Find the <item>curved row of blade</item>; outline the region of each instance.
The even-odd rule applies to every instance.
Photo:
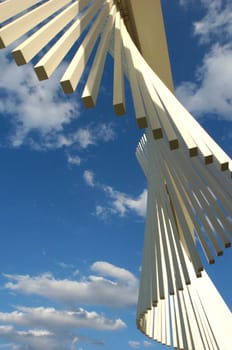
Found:
[[[178,291],[173,295],[169,295],[164,299],[159,299],[157,306],[152,306],[140,315],[137,315],[137,327],[147,336],[165,345],[174,347],[175,349],[194,350],[230,350],[232,341],[231,327],[232,317],[231,312],[224,302],[214,285],[204,270],[201,278],[196,278],[189,259],[185,256],[186,263],[188,272],[191,277],[191,285],[186,286],[182,291]],[[165,290],[169,287],[165,283]]]
[[[23,65],[38,57],[34,69],[39,80],[49,79],[63,61],[67,67],[60,81],[64,93],[71,93],[75,91],[85,70],[90,57],[97,44],[97,49],[92,66],[89,73],[82,96],[84,104],[87,108],[95,105],[103,72],[106,56],[110,46],[110,40],[114,37],[114,95],[113,102],[115,113],[120,115],[125,113],[124,81],[123,70],[123,43],[121,26],[124,26],[119,10],[113,0],[81,0],[77,1],[67,0],[54,0],[46,1],[26,0],[19,2],[15,0],[7,0],[0,4],[0,20],[3,24],[0,30],[0,48],[4,48],[21,38],[21,43],[11,52],[18,65]]]
[[[164,141],[156,143],[153,138],[149,127],[147,133],[148,137],[143,136],[137,148],[136,154],[139,161],[147,178],[148,184],[148,190],[147,221],[152,220],[152,224],[149,224],[150,228],[154,227],[154,231],[160,231],[162,238],[173,233],[174,237],[178,237],[182,242],[191,260],[197,276],[203,268],[196,244],[196,240],[201,246],[209,263],[214,263],[215,257],[223,254],[223,247],[227,248],[231,246],[232,230],[231,220],[232,216],[232,210],[231,203],[232,197],[230,179],[213,164],[206,166],[202,163],[199,157],[193,158],[190,162],[186,153],[182,150],[170,152],[167,145]],[[186,276],[185,281],[190,280]]]
[[[143,128],[149,125],[153,132],[153,137],[158,141],[164,139],[168,144],[170,149],[184,148],[188,150],[190,157],[199,156],[205,164],[215,163],[221,170],[232,170],[231,160],[179,102],[147,64],[133,42],[126,28],[116,1],[112,0],[51,0],[47,1],[29,0],[6,0],[0,3],[0,21],[2,25],[0,32],[0,48],[6,47],[20,38],[22,42],[14,49],[12,53],[18,65],[26,64],[34,58],[40,57],[34,67],[39,80],[49,79],[61,62],[65,62],[66,69],[60,81],[64,92],[70,93],[75,91],[95,46],[97,45],[96,53],[85,86],[82,96],[84,104],[87,108],[95,105],[97,98],[107,53],[113,40],[114,72],[113,103],[116,114],[125,114],[124,78],[123,73],[123,66],[130,83],[138,126]],[[78,43],[78,47],[74,46]]]
[[[206,166],[197,157],[189,161],[188,155],[182,151],[170,151],[165,141],[156,143],[149,127],[146,135],[143,136],[137,148],[136,154],[148,182],[148,195],[143,257],[137,313],[137,325],[146,335],[167,345],[172,345],[178,349],[229,349],[227,342],[231,337],[225,325],[231,318],[231,314],[221,298],[217,296],[211,300],[217,293],[215,288],[203,270],[203,264],[198,247],[201,246],[209,263],[214,263],[216,255],[222,255],[223,247],[229,247],[231,239],[231,222],[232,212],[229,182],[219,180],[223,173],[214,165]],[[217,305],[217,321],[209,317],[213,299],[213,305]]]

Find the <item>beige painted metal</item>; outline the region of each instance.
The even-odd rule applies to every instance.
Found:
[[[29,12],[6,25],[0,29],[0,47],[5,47],[9,45],[43,21],[70,2],[70,0],[51,0],[46,2],[39,6]]]
[[[142,74],[148,86],[152,82],[154,91],[153,95],[159,91],[159,96],[168,113],[171,120],[175,126],[181,137],[185,143],[189,151],[190,156],[196,156],[198,147],[192,136],[192,129],[187,129],[184,125],[184,120],[178,109],[178,104],[173,102],[177,100],[175,98],[165,85],[160,80],[158,77],[151,69],[144,60],[135,47],[132,41],[130,42],[131,48],[133,45],[133,52],[137,59],[138,63],[136,67],[138,71]],[[165,90],[166,95],[171,95],[167,102],[165,99],[164,101],[161,94],[162,90],[161,89]],[[172,99],[173,101],[172,105],[171,105]],[[153,96],[151,95],[150,99]],[[151,94],[151,89],[150,92]]]
[[[125,100],[124,81],[123,62],[122,51],[123,47],[121,33],[121,19],[120,12],[118,11],[116,16],[115,25],[114,42],[115,40],[114,47],[114,77],[113,98],[113,102],[114,110],[117,115],[122,115],[126,113]]]
[[[84,39],[68,67],[62,78],[60,82],[63,89],[65,93],[70,93],[74,92],[85,68],[90,55],[98,37],[101,29],[104,23],[105,18],[109,13],[109,5],[113,1],[107,1],[104,7]]]
[[[195,143],[197,143],[197,140],[203,139],[205,143],[208,147],[217,160],[220,165],[220,169],[223,171],[228,169],[228,165],[230,161],[230,157],[223,151],[209,135],[200,125],[195,119],[184,107],[167,88],[163,82],[157,77],[148,65],[146,65],[147,73],[147,78],[149,75],[153,83],[155,89],[158,89],[160,97],[169,113],[174,123],[178,122],[177,126],[182,136],[184,136],[186,131],[190,134],[189,135],[185,140],[187,145],[189,136],[194,133],[196,138]],[[199,149],[204,153],[203,149],[200,144],[198,144]],[[182,126],[178,123],[182,121]],[[206,146],[202,144],[202,147]]]
[[[137,324],[146,335],[166,345],[171,346],[177,349],[194,350],[213,350],[218,349],[229,350],[231,345],[232,337],[230,329],[232,318],[231,313],[213,284],[206,273],[204,271],[202,278],[196,278],[191,264],[185,254],[185,258],[192,281],[191,285],[185,287],[182,292],[177,292],[173,295],[168,296],[166,300],[159,300],[156,307],[147,308],[146,312],[142,314],[137,320]],[[168,334],[170,331],[173,338],[169,339]]]
[[[125,54],[126,62],[128,73],[130,85],[133,98],[136,120],[137,120],[137,124],[139,128],[143,128],[147,127],[146,115],[141,95],[141,92],[140,92],[135,69],[133,59],[130,50],[130,39],[125,27],[125,26],[122,21],[121,26],[122,24],[121,30],[123,41],[124,50]]]
[[[149,138],[147,142],[154,145],[154,151],[147,150],[146,139],[142,138],[137,150],[137,154],[148,180],[150,179],[148,189],[148,212],[145,236],[146,246],[145,244],[141,282],[143,284],[148,283],[149,287],[144,286],[140,289],[138,305],[147,305],[145,311],[139,307],[137,323],[139,328],[147,335],[167,345],[170,345],[167,335],[169,330],[172,334],[173,341],[172,345],[178,349],[191,349],[210,350],[218,348],[229,349],[230,340],[231,336],[228,330],[224,330],[223,322],[229,317],[228,322],[231,322],[231,315],[228,309],[224,307],[224,304],[221,298],[215,298],[214,300],[219,308],[225,310],[220,314],[221,325],[216,325],[213,319],[208,317],[208,309],[212,307],[212,302],[206,306],[202,301],[198,286],[195,282],[197,271],[193,272],[193,267],[184,251],[182,245],[182,252],[185,256],[185,260],[188,267],[188,272],[191,276],[191,284],[188,288],[183,282],[183,292],[179,292],[176,287],[173,305],[172,298],[166,294],[165,290],[168,290],[169,279],[167,266],[171,266],[173,278],[176,278],[176,263],[173,264],[169,252],[162,253],[165,249],[164,239],[159,237],[167,237],[167,232],[164,222],[168,222],[167,218],[161,225],[161,221],[157,214],[158,205],[164,206],[163,199],[153,192],[161,188],[166,179],[165,177],[162,182],[162,178],[159,174],[160,170],[160,166],[154,162],[154,153],[160,153],[159,144],[153,140],[151,130],[148,134]],[[158,262],[160,251],[162,262],[162,273],[160,273],[160,263],[156,265],[159,287],[164,285],[165,304],[161,293],[155,307],[151,303],[147,297],[143,299],[143,293],[150,289],[149,278],[143,279],[143,273],[151,274],[148,255],[150,254],[149,247],[155,244],[160,244],[160,249],[156,248],[152,254],[157,254]],[[164,145],[162,145],[163,152],[160,154],[164,156],[163,163],[170,164],[169,171],[174,170],[175,174],[173,181],[176,185],[179,180],[182,184],[178,183],[178,188],[182,187],[186,194],[189,186],[187,179],[195,180],[195,176],[191,178],[191,168],[183,177],[181,173],[181,168],[178,163],[178,152],[174,152],[175,156],[173,159],[170,152],[164,151]],[[204,187],[198,185],[196,193],[198,200],[192,202],[196,208],[202,208],[202,203],[205,199],[202,194]],[[157,217],[158,225],[155,225],[152,221],[149,213],[154,213]],[[201,166],[198,171],[200,176],[200,168],[207,169],[203,163],[198,158],[198,162]],[[205,284],[204,291],[212,292],[209,286]],[[187,156],[181,152],[184,160],[188,160]],[[157,235],[158,239],[152,240],[152,236]],[[215,327],[217,327],[218,332],[215,338]],[[183,276],[182,264],[180,264],[181,268],[182,280]],[[161,158],[157,158],[158,162],[162,162]],[[168,243],[172,242],[168,239],[166,243],[168,247]],[[171,315],[168,320],[165,315]],[[201,180],[197,179],[197,183],[199,184]],[[154,329],[151,329],[151,324],[153,324]],[[150,166],[154,163],[154,169]],[[207,185],[203,184],[205,187],[207,192]],[[209,208],[206,209],[209,216]],[[163,211],[163,217],[167,212]],[[164,281],[160,284],[160,278]],[[165,153],[168,157],[166,162]],[[167,310],[163,309],[166,304]],[[204,272],[203,276],[200,280],[204,279]],[[158,208],[159,212],[163,210]],[[157,201],[153,202],[156,197]],[[167,186],[171,186],[170,182]]]
[[[84,90],[82,94],[82,100],[86,108],[91,108],[95,106],[98,93],[104,66],[107,52],[109,48],[110,39],[115,19],[116,11],[116,7],[117,6],[113,5],[108,17],[108,19],[103,32],[100,43],[87,80]]]
[[[144,58],[153,70],[155,72],[171,91],[174,91],[167,45],[166,37],[160,0],[129,0],[125,1],[129,14],[129,18],[133,28],[132,31],[132,35],[136,41],[137,45]]]
[[[90,1],[88,0],[84,3],[76,2],[72,3],[60,13],[55,17],[43,26],[15,49],[12,52],[13,56],[15,60],[18,65],[22,65],[27,63],[51,40],[81,11],[86,4]]]
[[[48,79],[54,72],[63,59],[68,53],[69,51],[78,39],[89,23],[98,10],[103,0],[96,0],[92,6],[88,8],[81,18],[77,18],[77,19],[71,26],[61,37],[49,50],[34,67],[36,73],[39,80]]]
[[[0,22],[6,21],[8,19],[12,17],[29,8],[40,1],[41,0],[23,0],[19,1],[11,0],[7,0],[1,3],[0,4]]]
[[[151,98],[147,87],[143,77],[140,74],[139,77],[140,89],[141,91],[144,103],[145,111],[146,109],[147,121],[149,118],[149,127],[152,129],[153,135],[155,139],[159,139],[163,137],[162,129],[159,116],[158,115],[156,111],[155,106]]]
[[[187,156],[182,152],[177,152],[171,153],[166,151],[164,144],[157,143],[153,145],[152,137],[150,131],[149,136],[150,151],[145,150],[146,155],[145,159],[149,165],[150,170],[144,170],[148,180],[155,178],[154,189],[150,189],[157,201],[162,207],[162,213],[166,216],[164,222],[171,220],[173,228],[179,233],[179,229],[175,226],[178,224],[182,227],[183,237],[179,236],[183,243],[195,268],[196,274],[200,276],[202,269],[202,265],[198,255],[192,235],[192,226],[196,233],[202,246],[208,260],[212,264],[215,260],[208,242],[210,241],[217,255],[221,255],[223,250],[222,245],[226,248],[230,247],[231,243],[230,237],[231,227],[229,220],[232,209],[227,206],[225,208],[228,212],[228,217],[224,216],[221,206],[211,194],[208,189],[208,184],[202,183],[202,175],[207,171],[205,165],[198,158],[197,167],[191,167]],[[222,182],[220,188],[217,183],[218,200],[227,203],[227,184]],[[143,155],[143,149],[147,148],[143,138],[137,150],[137,155],[140,162]],[[173,204],[167,212],[168,200],[166,190],[166,184]],[[157,229],[162,231],[162,237],[167,236],[166,225]],[[214,189],[215,186],[214,181],[214,175],[207,174]],[[175,222],[173,207],[174,206],[178,221]],[[143,160],[142,169],[147,168]],[[181,171],[184,166],[185,172]],[[224,225],[219,224],[224,221]],[[186,224],[189,220],[190,225]],[[214,168],[218,171],[221,170]]]

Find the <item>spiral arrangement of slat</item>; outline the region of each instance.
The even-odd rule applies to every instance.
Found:
[[[196,277],[189,259],[185,255],[187,270],[191,277],[191,285],[186,285],[182,291],[175,291],[174,295],[169,295],[164,299],[159,299],[156,306],[151,304],[147,310],[137,315],[137,325],[140,330],[149,337],[165,345],[174,347],[176,349],[199,350],[230,350],[232,341],[231,328],[232,316],[230,311],[205,271],[203,271],[201,279]],[[145,309],[143,308],[145,299],[140,297],[138,307],[138,312]],[[167,278],[164,282],[164,288],[168,294]]]
[[[198,156],[202,158],[206,165],[214,163],[223,171],[229,168],[230,159],[165,86],[147,64],[136,47],[129,35],[118,7],[118,1],[108,0],[49,0],[45,1],[27,0],[6,0],[0,3],[0,21],[2,25],[0,31],[0,48],[4,48],[22,37],[22,41],[12,52],[14,59],[18,65],[26,64],[39,54],[39,59],[34,68],[37,75],[40,80],[48,79],[53,73],[61,62],[66,58],[78,39],[82,38],[81,43],[67,65],[65,72],[61,78],[60,83],[65,93],[70,93],[74,92],[86,67],[89,58],[98,41],[98,46],[93,63],[88,76],[82,96],[85,107],[93,107],[96,103],[105,62],[106,55],[110,44],[110,37],[114,36],[114,55],[115,59],[114,70],[114,109],[117,114],[125,113],[125,106],[123,74],[123,60],[126,67],[132,92],[136,118],[139,127],[145,127],[149,124],[155,139],[165,139],[168,143],[171,150],[179,148],[188,150],[190,157]]]
[[[148,181],[148,197],[144,253],[138,310],[138,327],[148,335],[169,345],[171,336],[174,347],[181,349],[227,349],[217,345],[216,332],[207,316],[209,311],[198,288],[200,283],[206,288],[211,288],[209,280],[204,272],[200,282],[195,278],[202,275],[203,265],[198,251],[201,246],[209,263],[213,263],[216,255],[223,255],[223,248],[231,245],[232,230],[231,226],[232,208],[231,204],[232,194],[231,185],[232,163],[229,157],[181,104],[145,61],[128,33],[123,17],[119,0],[5,0],[0,3],[0,48],[4,48],[17,41],[17,47],[11,52],[18,66],[37,60],[34,69],[39,80],[49,79],[61,62],[65,62],[66,68],[60,82],[62,88],[65,93],[73,93],[77,87],[93,51],[95,56],[86,80],[82,96],[83,102],[87,109],[95,106],[98,95],[108,49],[113,50],[114,62],[113,106],[116,114],[121,115],[125,113],[124,72],[128,78],[131,89],[136,119],[139,128],[147,128],[147,135],[142,138],[136,153]],[[199,328],[204,329],[195,335]],[[222,302],[218,301],[220,311]]]
[[[203,268],[197,245],[201,245],[209,263],[213,263],[216,255],[222,255],[222,246],[230,246],[231,227],[226,210],[231,214],[231,209],[226,191],[226,186],[218,183],[218,175],[216,170],[207,173],[205,164],[197,157],[189,163],[189,156],[181,151],[170,152],[165,141],[157,143],[154,139],[150,128],[148,128],[147,135],[143,136],[137,148],[136,155],[148,182],[148,193],[145,235],[140,287],[137,311],[137,327],[148,336],[166,345],[172,345],[175,349],[209,350],[222,349],[229,350],[232,343],[232,336],[230,330],[232,322],[232,315]],[[212,311],[212,304],[217,306],[217,310]]]

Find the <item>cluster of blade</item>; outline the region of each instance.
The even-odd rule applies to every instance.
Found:
[[[47,1],[31,0],[5,0],[0,5],[0,22],[2,22],[2,27],[0,30],[0,48],[5,48],[26,34],[26,39],[21,42],[12,52],[14,59],[18,65],[23,65],[29,62],[36,57],[41,57],[34,67],[39,80],[44,80],[49,78],[54,72],[62,61],[65,61],[67,54],[72,57],[63,76],[60,81],[62,87],[65,93],[70,93],[74,92],[86,67],[90,56],[101,34],[101,37],[95,57],[82,96],[83,101],[86,107],[94,107],[98,93],[106,56],[110,43],[112,32],[115,32],[115,48],[118,53],[115,66],[115,89],[114,100],[115,110],[117,114],[121,114],[125,113],[124,102],[123,70],[121,65],[122,61],[120,55],[122,51],[122,42],[120,34],[120,13],[116,5],[112,0],[51,0]],[[73,51],[78,40],[82,41],[73,55]]]
[[[6,0],[0,3],[0,48],[4,48],[22,37],[22,42],[11,52],[18,66],[38,58],[34,68],[39,80],[48,79],[63,60],[67,67],[60,81],[64,93],[71,93],[76,89],[94,48],[98,44],[92,65],[87,78],[82,96],[82,100],[87,108],[95,105],[104,68],[107,52],[111,50],[114,57],[114,73],[113,102],[115,113],[120,115],[125,113],[124,81],[123,70],[129,79],[138,127],[147,127],[147,137],[143,137],[137,149],[137,156],[148,180],[148,198],[144,254],[138,308],[138,327],[149,336],[169,345],[172,343],[177,349],[227,349],[226,339],[230,337],[223,324],[231,316],[204,271],[197,245],[201,245],[209,263],[213,263],[215,255],[222,255],[223,247],[229,247],[232,234],[231,223],[232,211],[231,170],[231,160],[179,102],[148,65],[136,47],[127,30],[122,17],[119,0]],[[219,324],[211,319],[210,298],[204,295],[204,291],[215,298],[217,317]],[[223,337],[217,329],[217,324]]]
[[[216,255],[222,255],[221,245],[229,246],[229,240],[227,235],[231,234],[231,228],[224,209],[223,204],[230,210],[228,199],[225,192],[226,186],[221,186],[218,182],[217,171],[208,172],[204,163],[197,157],[190,161],[185,152],[180,150],[170,152],[165,141],[157,142],[153,139],[152,132],[148,127],[147,136],[143,136],[137,148],[136,154],[148,182],[148,197],[144,248],[139,296],[137,311],[137,327],[148,336],[162,343],[178,349],[214,350],[219,349],[230,350],[232,342],[232,337],[230,328],[232,320],[231,313],[203,268],[196,246],[201,244],[209,263],[214,263],[214,256],[210,246],[214,249]],[[211,308],[214,304],[216,309]]]

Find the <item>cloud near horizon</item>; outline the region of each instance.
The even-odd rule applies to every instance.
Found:
[[[105,314],[83,308],[83,305],[94,307],[101,306],[113,309],[117,308],[122,309],[126,307],[134,307],[137,301],[138,285],[138,279],[129,271],[105,261],[96,261],[90,267],[91,275],[82,277],[78,280],[64,279],[57,279],[50,273],[46,273],[37,276],[23,275],[4,275],[7,280],[4,287],[7,290],[17,295],[19,293],[29,297],[35,295],[41,298],[46,298],[51,304],[56,303],[55,306],[15,306],[12,312],[0,312],[0,336],[3,341],[7,342],[10,350],[20,349],[21,350],[31,349],[35,350],[50,349],[73,350],[86,343],[94,345],[104,345],[104,341],[95,339],[91,337],[91,330],[101,332],[105,331],[110,332],[120,331],[127,327],[126,323],[120,318],[110,318],[105,316]],[[88,331],[88,337],[81,332],[87,329]],[[71,266],[62,262],[63,267]],[[29,298],[30,304],[33,299]],[[76,267],[71,265],[73,269]]]
[[[53,333],[43,329],[36,329],[20,330],[15,327],[11,325],[0,325],[0,336],[2,341],[11,342],[1,345],[0,348],[4,349],[17,350],[42,350],[46,349],[53,350],[79,350],[84,349],[82,347],[76,348],[81,344],[90,344],[94,346],[104,346],[104,341],[81,335],[77,335],[73,332],[55,332]]]
[[[144,340],[143,342],[133,340],[129,340],[131,341],[128,341],[128,344],[130,348],[134,349],[149,348],[155,346],[155,344],[149,341]]]
[[[34,307],[36,308],[29,307],[17,306],[15,311],[8,313],[0,312],[0,323],[13,324],[18,326],[29,327],[38,330],[33,332],[35,336],[47,335],[51,335],[58,332],[67,330],[85,328],[105,331],[112,331],[126,328],[126,324],[120,319],[113,320],[105,318],[104,316],[93,311],[90,312],[80,307],[77,311],[59,310],[52,307]],[[43,332],[39,332],[38,329],[43,330]]]
[[[133,306],[137,303],[138,284],[138,280],[133,274],[126,270],[105,262],[100,262],[96,262],[89,268],[97,274],[82,277],[78,280],[62,279],[56,279],[51,273],[47,273],[35,276],[25,275],[11,275],[7,274],[3,276],[9,281],[5,283],[5,288],[9,290],[27,295],[37,295],[53,301],[58,301],[65,305],[79,306],[82,305],[100,305],[115,308],[123,308]]]

